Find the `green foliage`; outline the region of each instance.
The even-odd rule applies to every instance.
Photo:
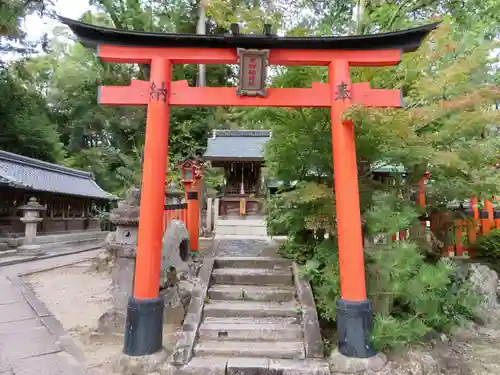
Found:
[[[97,103],[98,87],[102,85],[127,86],[132,79],[145,79],[144,66],[104,63],[90,50],[77,43],[68,43],[66,38],[71,37],[70,31],[63,28],[57,28],[55,37],[50,42],[50,53],[9,63],[13,85],[9,90],[24,91],[32,96],[19,99],[15,106],[0,106],[6,114],[2,119],[8,124],[7,131],[1,134],[0,146],[5,149],[46,160],[61,162],[70,167],[93,172],[99,185],[111,192],[120,195],[132,185],[138,186],[140,182],[146,119],[145,107],[104,106]],[[194,32],[196,28],[196,1],[177,0],[166,3],[145,2],[137,0],[94,0],[91,4],[97,6],[98,12],[87,12],[82,18],[87,22],[104,26],[147,31]],[[214,118],[216,110],[211,108],[172,108],[169,129],[169,168],[167,175],[170,180],[178,180],[178,173],[175,166],[189,155],[200,155],[205,151],[207,135],[212,126],[221,126]],[[207,85],[224,87],[235,73],[227,66],[207,66]],[[192,85],[196,83],[196,65],[174,65],[173,78],[177,80],[187,80]],[[59,149],[55,151],[38,151],[49,147],[46,143],[55,141]],[[17,116],[15,121],[11,119],[23,101],[30,102]],[[211,22],[208,32],[219,32],[218,25]],[[38,124],[44,122],[51,123],[44,131]],[[39,113],[38,118],[31,118],[28,112]],[[213,180],[220,187],[220,177]],[[29,12],[19,13],[21,18]]]
[[[40,44],[37,42],[29,42],[25,40],[26,34],[22,27],[22,21],[27,15],[36,14],[42,17],[46,16],[50,13],[50,9],[53,4],[53,0],[2,0],[0,3],[0,52],[13,52],[21,54],[27,54],[35,51]],[[46,47],[46,36],[42,37],[41,44],[42,49]]]
[[[373,333],[373,342],[376,348],[383,351],[399,349],[422,340],[426,334],[433,331],[444,332],[472,317],[472,312],[481,301],[473,292],[465,278],[449,260],[443,259],[435,263],[428,263],[424,255],[415,243],[408,241],[400,241],[378,246],[369,246],[365,248],[366,282],[368,293],[376,315]],[[334,322],[336,318],[336,302],[340,297],[340,280],[337,243],[334,237],[321,241],[313,236],[307,242],[293,235],[281,248],[281,254],[303,264],[302,275],[310,279],[320,316],[324,321]],[[417,212],[400,200],[387,194],[376,194],[373,205],[366,215],[366,224],[369,232],[385,231],[394,233],[406,227],[416,219]]]
[[[307,261],[302,269],[302,276],[309,279],[313,288],[317,307],[321,318],[327,321],[334,322],[336,317],[336,303],[340,296],[340,277],[339,270],[338,253],[335,242],[330,239],[323,241],[315,246],[312,253],[312,258]]]
[[[375,314],[374,328],[372,334],[372,340],[376,349],[384,352],[400,349],[423,340],[426,334],[433,332],[446,332],[452,327],[472,318],[474,309],[481,303],[481,299],[475,294],[466,280],[457,276],[459,270],[449,261],[444,259],[435,264],[428,264],[415,244],[403,241],[377,248],[376,251],[365,252],[368,295],[372,301]],[[306,260],[300,274],[310,281],[313,289],[317,307],[321,318],[332,323],[336,320],[336,303],[340,296],[340,279],[337,249],[334,239],[327,239],[314,246],[304,244],[299,246],[292,240],[283,245],[283,253],[293,259]]]
[[[267,203],[267,208],[268,214],[267,219],[268,227],[272,234],[277,233],[281,230],[285,230],[289,235],[293,236],[304,230],[321,230],[325,232],[332,232],[335,226],[334,209],[333,201],[334,197],[331,189],[325,184],[320,184],[304,181],[297,184],[293,190],[281,193],[271,198]]]
[[[444,258],[435,264],[426,263],[424,258],[416,245],[405,241],[400,241],[376,250],[373,254],[367,256],[367,274],[369,294],[372,299],[376,316],[373,334],[374,345],[380,350],[397,349],[421,340],[425,334],[432,331],[445,332],[454,326],[461,324],[464,320],[472,318],[473,311],[481,301],[466,281],[457,277],[457,269],[450,261]]]
[[[59,141],[59,135],[55,126],[51,123],[50,112],[43,97],[35,90],[25,87],[6,67],[0,67],[0,107],[0,149],[51,162],[60,162],[64,157],[62,145]]]
[[[500,266],[500,229],[495,229],[482,236],[481,236],[477,242],[474,247],[475,253],[478,258],[485,260],[490,263],[496,266],[496,267]]]

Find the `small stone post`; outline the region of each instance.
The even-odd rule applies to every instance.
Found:
[[[213,198],[209,197],[207,199],[207,218],[206,220],[207,232],[210,233],[212,232],[212,227],[213,203]]]
[[[31,197],[26,205],[25,204],[18,209],[23,211],[23,215],[20,220],[25,224],[25,236],[23,244],[19,248],[18,246],[18,251],[23,255],[39,255],[44,253],[40,248],[40,245],[36,244],[37,226],[43,219],[40,217],[39,213],[44,210],[45,210],[45,206],[40,205],[35,197]]]
[[[213,232],[216,232],[217,224],[218,226],[219,214],[220,200],[219,198],[215,198],[214,205],[214,211],[213,218],[214,216]]]

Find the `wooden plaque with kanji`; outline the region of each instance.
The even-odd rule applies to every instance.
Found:
[[[239,83],[237,89],[237,95],[242,96],[260,96],[265,97],[267,94],[265,83],[267,76],[267,71],[269,50],[259,50],[238,48],[239,66]]]

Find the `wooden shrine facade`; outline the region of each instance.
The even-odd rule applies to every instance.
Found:
[[[20,221],[22,212],[17,208],[27,203],[31,197],[35,197],[41,205],[47,208],[39,214],[43,220],[38,225],[38,232],[42,234],[48,234],[100,229],[99,211],[105,211],[111,200],[117,199],[99,187],[94,180],[91,173],[79,171],[0,150],[0,237],[7,237],[23,235],[26,225]]]
[[[212,168],[222,168],[224,172],[225,184],[223,188],[223,196],[220,200],[219,212],[220,216],[260,216],[263,212],[263,200],[266,194],[262,168],[264,164],[264,146],[271,136],[271,132],[267,130],[214,130],[212,136],[208,141],[208,146],[203,158],[211,163]]]

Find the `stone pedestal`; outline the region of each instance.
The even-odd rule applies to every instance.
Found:
[[[31,197],[28,203],[18,208],[18,209],[23,211],[23,215],[20,220],[25,224],[25,236],[23,244],[18,248],[18,252],[22,255],[39,255],[44,254],[40,246],[36,242],[37,230],[37,226],[43,219],[39,215],[40,211],[46,210],[44,206],[40,205],[35,197]]]

